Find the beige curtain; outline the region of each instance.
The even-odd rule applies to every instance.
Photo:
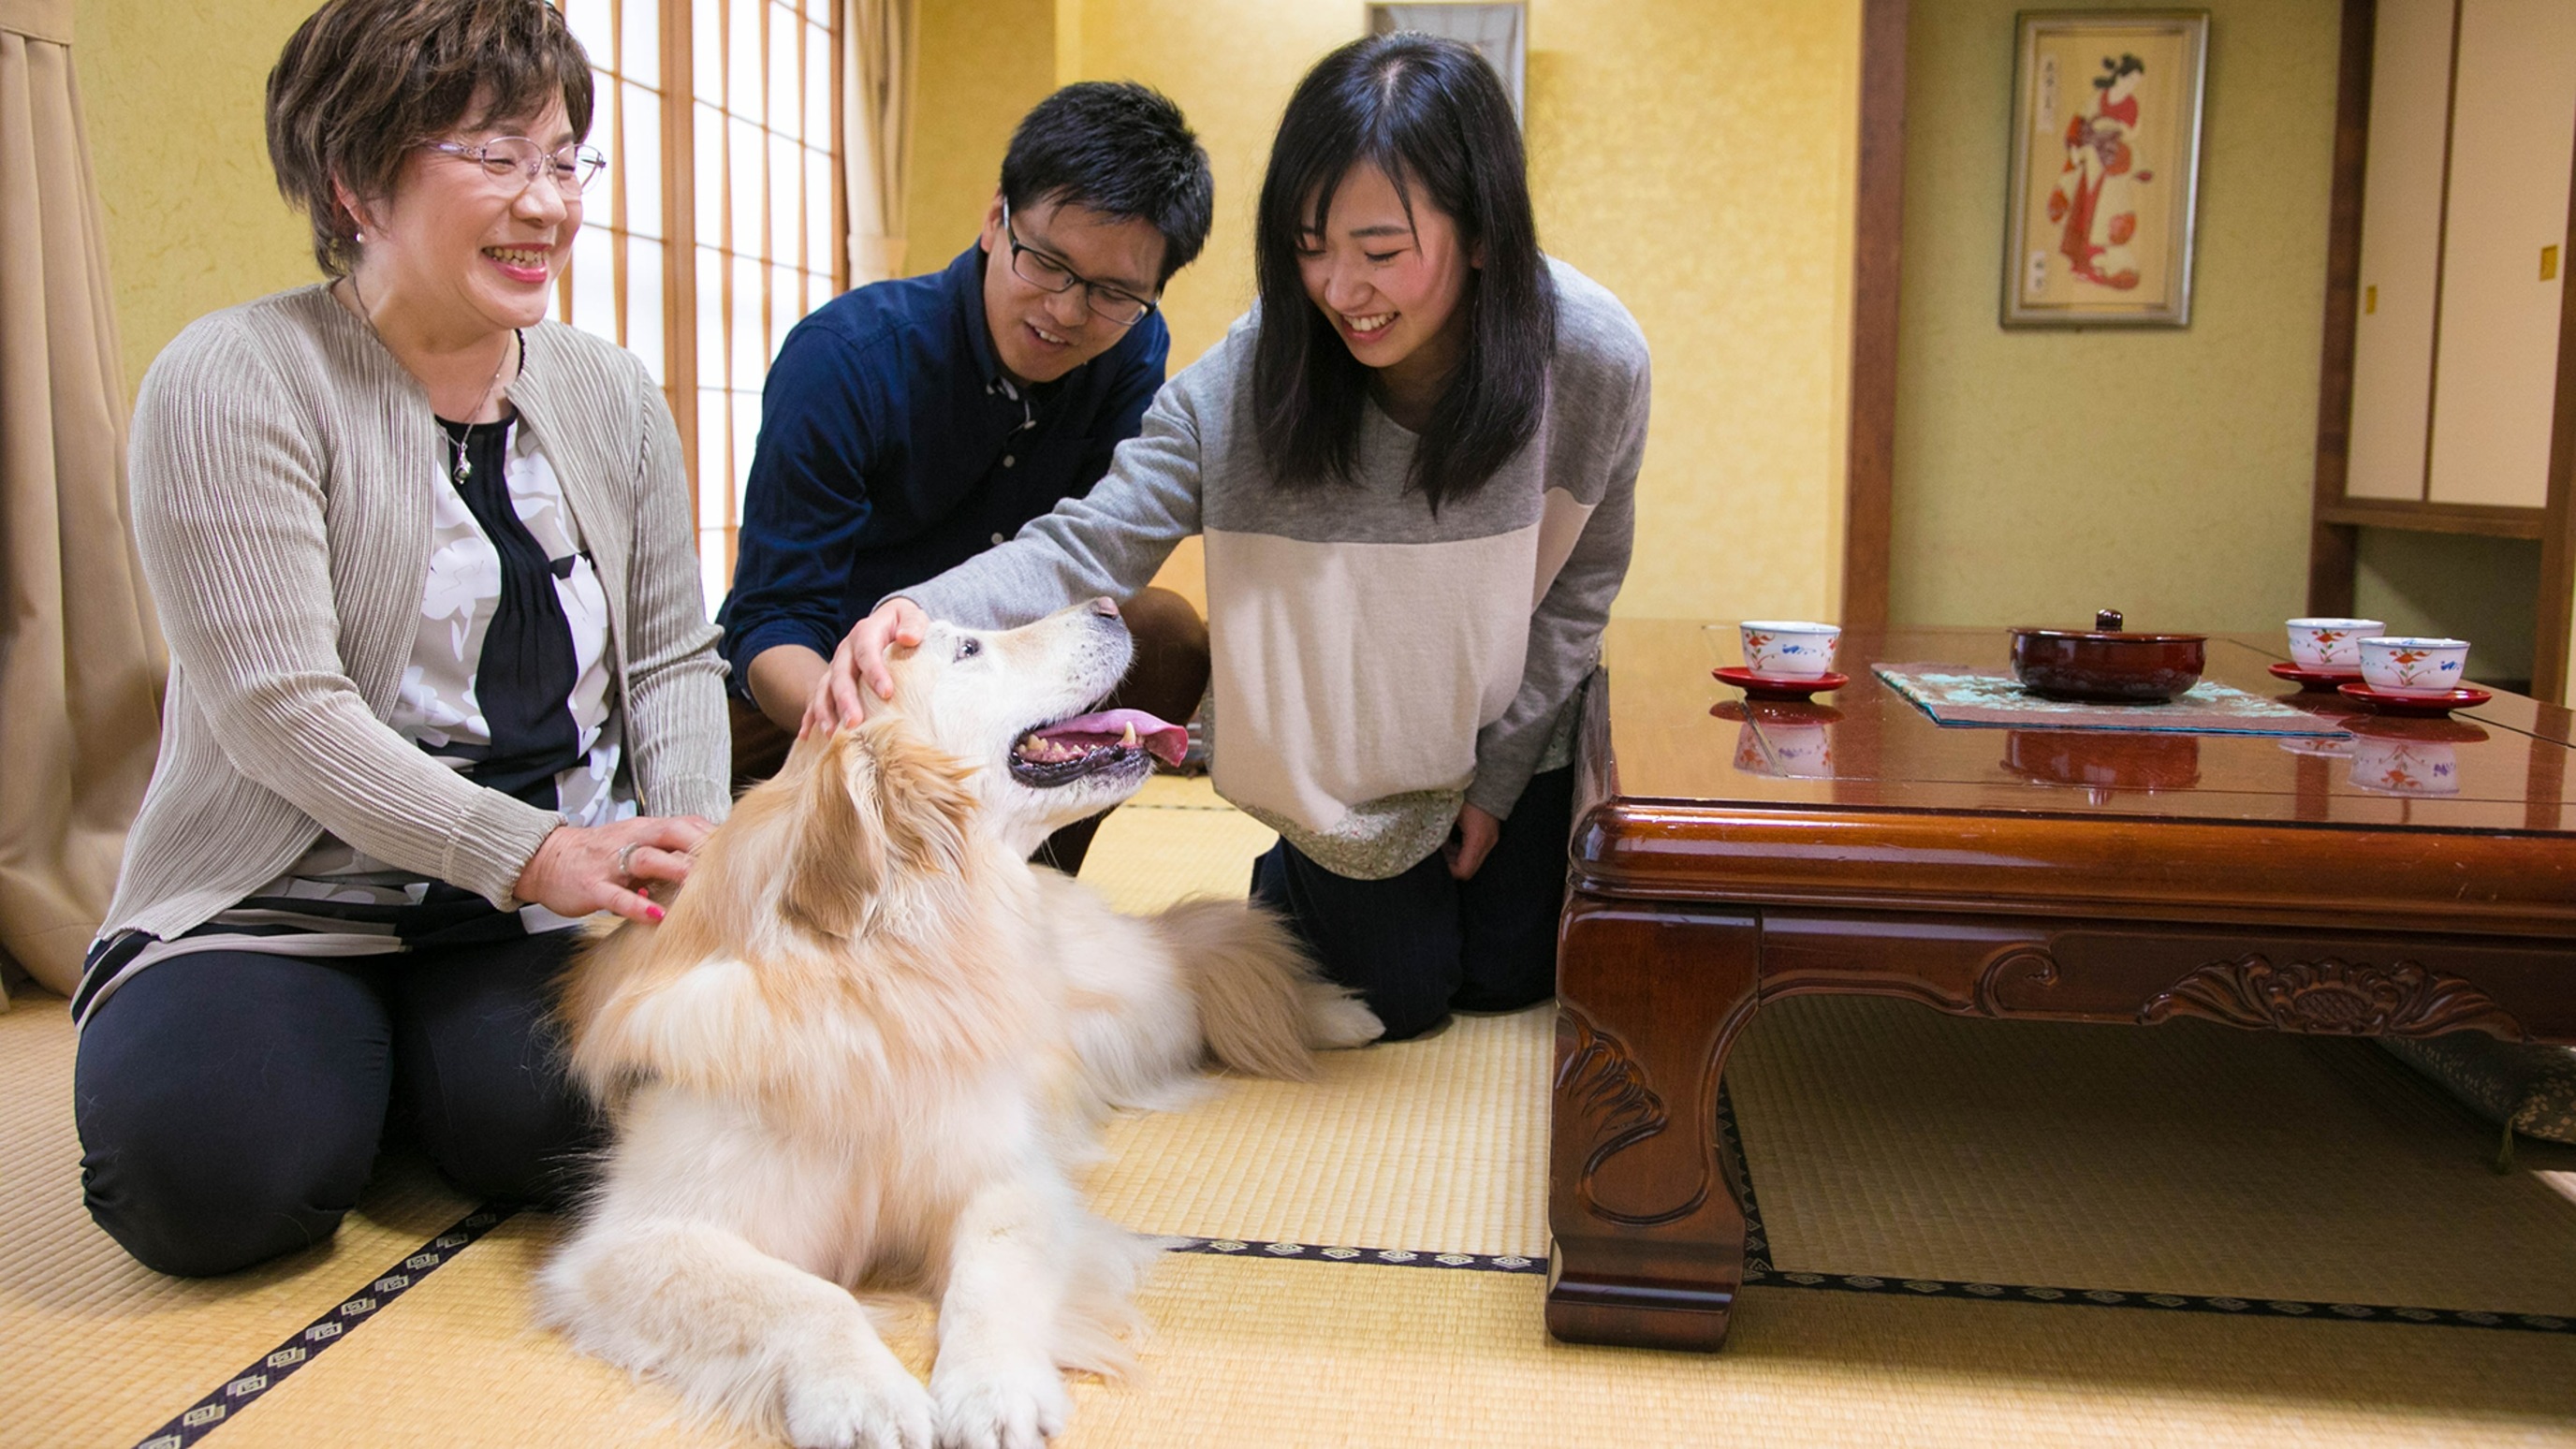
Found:
[[[843,0],[845,59],[843,131],[850,234],[847,240],[853,286],[903,275],[905,243],[905,192],[908,179],[919,31],[917,0]]]
[[[165,650],[132,547],[124,476],[125,404],[106,269],[102,210],[88,158],[71,55],[73,0],[0,0],[0,948],[47,987],[69,993],[86,947],[106,909],[125,835],[155,757]]]

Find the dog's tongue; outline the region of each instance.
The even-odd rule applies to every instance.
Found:
[[[1034,732],[1037,738],[1063,740],[1077,745],[1090,746],[1119,742],[1131,726],[1145,749],[1167,764],[1179,765],[1187,746],[1187,731],[1183,726],[1171,724],[1142,710],[1122,708],[1078,716]]]

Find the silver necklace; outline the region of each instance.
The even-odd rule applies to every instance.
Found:
[[[448,434],[441,420],[441,434],[451,445],[450,480],[461,488],[472,475],[472,462],[465,454],[475,425],[470,414],[460,434]],[[489,406],[496,390],[499,378],[514,354],[512,349],[506,347],[487,383],[484,393],[471,413],[478,414]],[[355,277],[352,272],[347,278],[358,314],[389,352],[367,308]],[[513,328],[516,355],[524,359],[524,331]]]

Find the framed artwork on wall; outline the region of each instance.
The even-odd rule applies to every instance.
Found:
[[[1415,31],[1460,41],[1476,48],[1501,76],[1512,101],[1516,118],[1524,118],[1527,5],[1521,0],[1509,0],[1505,3],[1476,3],[1472,0],[1430,0],[1426,3],[1371,3],[1366,6],[1368,34]]]
[[[2005,327],[2187,326],[2190,318],[2192,259],[2208,24],[2207,11],[2028,11],[2018,14],[2001,315]]]

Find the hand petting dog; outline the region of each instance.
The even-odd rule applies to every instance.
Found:
[[[677,888],[688,876],[692,853],[713,827],[709,821],[693,815],[670,817],[641,816],[598,827],[559,826],[547,835],[522,872],[512,894],[573,920],[603,911],[631,920],[653,923],[664,919],[664,908],[651,897],[657,887]]]
[[[862,680],[881,699],[891,699],[895,686],[885,658],[889,647],[917,648],[930,625],[926,613],[909,598],[890,599],[855,624],[837,647],[825,674],[818,682],[799,729],[799,738],[862,722],[867,713],[860,687]]]

